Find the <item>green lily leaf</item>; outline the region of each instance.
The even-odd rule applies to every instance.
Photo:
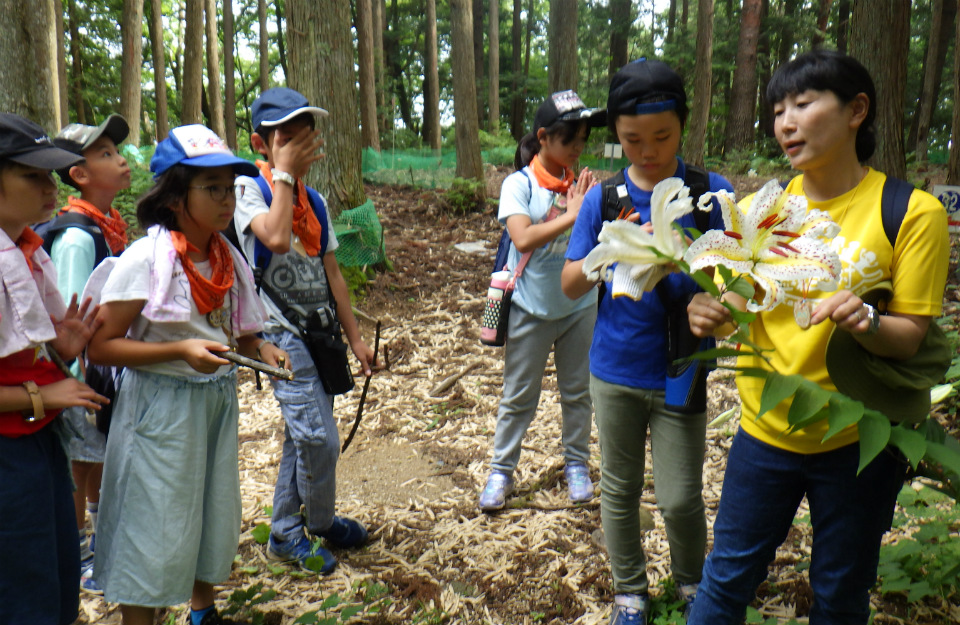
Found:
[[[761,404],[756,418],[758,419],[781,403],[785,399],[794,395],[804,379],[798,375],[784,376],[775,372],[768,372],[768,376],[761,394]]]
[[[914,430],[900,426],[892,428],[890,432],[890,442],[900,449],[909,462],[913,469],[916,469],[919,463],[927,451],[927,442],[923,436]]]
[[[860,460],[858,470],[858,474],[886,447],[890,439],[891,424],[888,418],[883,414],[871,409],[865,409],[863,417],[859,423],[860,449]]]
[[[863,415],[864,408],[862,404],[843,395],[838,393],[831,394],[829,402],[830,413],[828,419],[829,423],[829,427],[827,432],[822,440],[824,442],[844,429],[849,426],[860,421]]]
[[[797,389],[788,412],[788,421],[793,431],[806,427],[812,423],[827,418],[829,412],[824,409],[832,393],[823,389],[819,385],[803,380]]]
[[[690,275],[702,290],[718,298],[721,296],[720,290],[714,281],[712,277],[702,270],[691,273]]]
[[[927,442],[926,457],[942,465],[945,469],[960,476],[960,455],[954,450],[949,448],[947,445],[928,440]]]

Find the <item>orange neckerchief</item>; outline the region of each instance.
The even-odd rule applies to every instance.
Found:
[[[309,202],[308,194],[304,183],[298,179],[295,190],[295,202],[293,208],[293,216],[292,231],[300,240],[308,256],[314,257],[320,253],[322,226]],[[270,163],[257,159],[256,164],[259,168],[262,175],[269,184],[271,189],[274,189]]]
[[[211,237],[208,250],[212,273],[211,280],[201,275],[188,255],[189,251],[198,252],[197,248],[188,242],[184,234],[178,231],[170,231],[172,242],[189,281],[192,297],[200,314],[206,314],[222,306],[226,294],[233,284],[234,278],[234,270],[233,259],[225,239],[216,233]]]
[[[564,168],[564,178],[561,180],[551,174],[543,165],[538,154],[530,161],[530,166],[537,179],[539,185],[544,188],[556,193],[565,194],[574,181],[574,175],[572,170],[568,168]]]
[[[30,228],[26,227],[19,238],[17,239],[16,244],[23,254],[26,260],[28,266],[32,273],[34,266],[32,261],[32,257],[37,250],[43,245],[43,238],[38,235]]]
[[[115,255],[123,251],[129,242],[126,232],[128,225],[119,212],[111,206],[110,213],[106,215],[90,202],[73,196],[69,196],[67,205],[60,212],[75,212],[91,218],[103,234],[108,245]]]

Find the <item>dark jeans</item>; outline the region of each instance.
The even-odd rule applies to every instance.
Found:
[[[43,625],[68,625],[77,619],[79,605],[80,565],[76,515],[72,495],[73,487],[66,455],[55,431],[55,424],[50,424],[36,433],[16,438],[0,437],[0,560],[0,623]]]
[[[809,575],[814,597],[810,615],[810,625],[863,625],[869,618],[869,591],[876,580],[880,540],[891,524],[897,495],[903,483],[906,465],[897,451],[887,447],[858,475],[859,443],[819,454],[798,454],[767,445],[741,430],[736,436],[730,451],[715,528],[714,547],[706,562],[702,579],[688,624],[693,625],[742,624],[745,612],[775,555],[776,549],[785,539],[803,495],[807,495],[813,529],[812,557]]]

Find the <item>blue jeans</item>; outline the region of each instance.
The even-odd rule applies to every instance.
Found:
[[[589,361],[587,357],[591,343],[596,315],[596,306],[592,306],[563,318],[554,320],[540,319],[515,305],[510,314],[508,341],[505,348],[503,396],[499,406],[491,468],[511,476],[518,463],[524,436],[536,414],[549,353],[553,348],[562,416],[562,439],[566,463],[577,462],[588,465],[592,406],[589,393]]]
[[[264,333],[264,337],[288,353],[295,375],[293,381],[273,380],[274,392],[285,422],[283,449],[274,496],[272,524],[272,534],[280,541],[302,537],[304,526],[312,534],[324,533],[333,524],[336,489],[336,466],[339,456],[339,435],[333,413],[333,398],[326,394],[312,359],[302,339],[288,331],[274,333]]]
[[[819,454],[798,454],[771,446],[741,431],[737,433],[729,454],[715,530],[714,547],[706,562],[701,583],[688,621],[690,625],[742,624],[746,610],[775,555],[776,549],[785,539],[803,496],[808,498],[813,534],[812,554],[809,575],[814,597],[810,613],[810,625],[862,625],[869,618],[869,591],[876,580],[880,540],[891,525],[897,495],[902,485],[906,466],[899,453],[887,447],[858,475],[859,443]]]
[[[61,425],[54,422],[35,433],[15,438],[0,436],[0,532],[0,551],[3,562],[0,566],[0,623],[29,623],[33,625],[68,625],[77,619],[79,604],[80,557],[69,464],[56,430]]]

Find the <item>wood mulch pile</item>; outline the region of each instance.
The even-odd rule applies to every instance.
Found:
[[[333,575],[321,578],[268,567],[263,546],[256,543],[251,530],[270,519],[263,506],[270,506],[283,437],[282,419],[268,386],[257,392],[251,375],[241,375],[240,467],[243,496],[243,531],[238,561],[231,578],[218,594],[218,607],[227,608],[231,592],[258,584],[278,594],[258,607],[269,623],[290,623],[336,593],[344,602],[359,603],[375,583],[385,585],[390,601],[377,615],[361,613],[350,622],[494,624],[570,623],[589,625],[607,622],[612,601],[611,579],[600,529],[599,500],[575,507],[567,501],[560,441],[560,412],[552,360],[548,365],[538,415],[525,440],[516,479],[518,489],[505,512],[489,515],[478,512],[475,501],[486,477],[502,380],[502,350],[480,346],[478,325],[499,229],[492,212],[454,216],[441,212],[434,192],[394,187],[369,187],[387,236],[387,254],[396,271],[377,274],[359,304],[366,313],[382,320],[381,361],[386,366],[371,382],[359,434],[340,461],[338,512],[361,520],[370,529],[371,541],[363,550],[334,552],[340,563]],[[807,614],[812,596],[806,573],[793,566],[810,560],[810,523],[796,523],[754,605],[766,615],[786,619]],[[737,423],[736,418],[708,431],[703,485],[710,526],[718,503],[726,456]],[[908,605],[873,595],[879,624],[960,622],[960,607],[943,604]],[[647,528],[644,536],[652,593],[669,574],[668,546],[651,488],[640,503]],[[710,391],[709,419],[738,403],[728,372],[715,372]],[[84,596],[81,623],[119,623],[118,611],[98,598]],[[353,424],[360,387],[335,402],[342,441]],[[464,254],[452,246],[466,242],[487,242],[488,254]],[[157,622],[185,622],[185,606],[162,613]],[[599,452],[594,431],[590,474],[599,481]],[[491,193],[495,198],[503,171],[491,176]],[[373,325],[363,322],[363,333],[372,346]],[[747,181],[754,189],[763,181]]]

